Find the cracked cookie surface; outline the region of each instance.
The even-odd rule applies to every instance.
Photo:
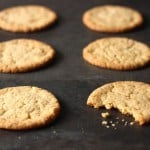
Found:
[[[37,87],[27,86],[21,86],[19,87],[11,87],[5,88],[0,90],[0,128],[9,129],[19,130],[24,129],[28,129],[40,127],[46,125],[50,123],[58,116],[60,108],[60,106],[57,99],[56,99],[54,95],[46,90]]]
[[[0,28],[8,31],[17,32],[28,32],[40,30],[52,24],[56,21],[57,17],[56,13],[50,9],[46,7],[38,5],[28,5],[24,6],[18,6],[5,9],[0,12]]]
[[[128,81],[119,81],[117,82],[109,83],[102,86],[93,91],[88,98],[87,103],[87,105],[93,106],[95,108],[105,107],[107,109],[115,108],[117,109],[124,114],[128,114],[132,115],[139,124],[142,125],[150,122],[150,84],[142,83],[144,82]]]
[[[102,6],[98,6],[86,11],[83,16],[83,22],[88,28],[96,31],[107,32],[121,32],[125,31],[130,30],[141,25],[143,22],[143,18],[141,14],[137,11],[131,8],[126,7],[122,6],[109,5],[106,5]]]
[[[40,67],[46,64],[50,61],[51,61],[54,56],[54,52],[53,48],[49,45],[36,40],[28,39],[17,39],[8,41],[2,42],[0,42],[0,72],[9,72],[13,73],[18,72],[24,72],[32,70]]]
[[[83,58],[88,62],[91,64],[96,65],[96,66],[110,69],[123,70],[127,70],[134,69],[142,67],[146,65],[150,62],[150,48],[145,44],[131,39],[119,37],[113,37],[109,38],[105,38],[99,39],[91,43],[86,47],[83,50]]]

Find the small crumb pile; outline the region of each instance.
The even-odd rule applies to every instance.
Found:
[[[119,124],[124,126],[131,125],[131,126],[135,124],[134,123],[132,120],[132,122],[128,122],[124,120],[126,119],[122,119],[122,120],[118,117],[115,118],[115,121],[109,120],[111,121],[107,120],[106,120],[109,116],[110,118],[110,113],[108,112],[105,112],[101,113],[102,118],[106,119],[101,122],[101,123],[104,127],[108,128],[112,128],[116,130],[118,125],[119,125]]]

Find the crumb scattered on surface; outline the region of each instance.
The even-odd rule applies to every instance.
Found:
[[[127,120],[124,125],[126,126],[128,124]]]
[[[106,118],[110,116],[111,115],[107,112],[103,113],[101,113],[101,116],[104,118]]]
[[[115,124],[114,123],[110,125],[114,126],[112,127],[115,127]]]
[[[101,116],[104,118],[101,123],[105,128],[110,128],[115,130],[119,128],[119,127],[126,126],[130,125],[131,126],[135,124],[135,122],[134,121],[130,121],[130,122],[123,118],[117,117],[113,118],[115,119],[111,118],[106,118],[111,115],[110,113],[106,112],[102,113],[101,112]]]
[[[134,123],[135,122],[130,122],[130,125],[133,125]]]
[[[109,123],[106,121],[102,121],[102,125],[107,125]]]
[[[53,134],[56,134],[56,131],[54,129]]]
[[[116,121],[116,125],[117,124],[120,122]]]
[[[116,117],[112,120],[111,121],[109,117],[109,119],[105,118],[104,119],[102,122],[102,125],[106,128],[110,128],[115,130],[122,126],[126,126],[130,125],[131,126],[135,124],[135,122],[133,121],[128,122],[130,121],[126,121],[126,119],[118,118],[120,117]]]

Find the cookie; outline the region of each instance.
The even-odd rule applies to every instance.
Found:
[[[39,41],[28,39],[17,39],[8,41],[2,42],[0,42],[0,72],[13,73],[20,72],[24,72],[36,69],[47,64],[47,63],[51,61],[54,56],[54,52],[55,53],[52,47],[51,46],[46,44]]]
[[[37,87],[29,86],[19,86],[17,87],[11,87],[5,88],[0,90],[0,128],[7,129],[18,130],[35,128],[44,126],[45,125],[50,124],[58,115],[60,110],[60,106],[58,101],[54,95],[46,90]]]
[[[28,5],[24,6],[18,6],[5,9],[0,12],[0,27],[1,29],[13,32],[30,32],[40,30],[52,24],[56,21],[57,17],[56,13],[50,9],[43,6],[33,5]]]
[[[105,6],[98,6],[88,10],[84,13],[83,18],[83,23],[90,29],[100,32],[108,32],[113,33],[122,32],[130,30],[139,26],[143,23],[143,18],[141,14],[137,11],[131,8],[130,8],[123,6],[107,5],[103,5]]]
[[[142,83],[144,82],[128,81],[119,81],[117,82],[109,83],[102,86],[93,91],[90,95],[87,101],[87,105],[93,106],[95,108],[99,108],[104,107],[107,109],[115,108],[119,110],[120,112],[124,114],[128,114],[132,115],[139,124],[142,125],[150,122],[150,84]]]
[[[110,69],[123,70],[127,70],[134,69],[142,67],[146,65],[150,62],[150,48],[145,44],[138,41],[127,38],[117,37],[112,37],[110,38],[105,38],[99,39],[91,43],[86,47],[83,50],[83,58],[88,62],[91,64],[96,65],[96,66]]]

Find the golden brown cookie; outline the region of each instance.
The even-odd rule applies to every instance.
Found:
[[[106,68],[120,70],[127,70],[134,69],[142,67],[146,65],[150,62],[150,48],[145,44],[138,41],[127,38],[117,37],[112,37],[110,38],[105,38],[99,39],[91,43],[86,47],[83,50],[83,58],[88,62],[91,64],[96,65],[96,66]]]
[[[28,39],[14,39],[16,40],[12,40],[3,42],[0,43],[0,72],[4,72],[9,73],[9,72],[13,73],[20,72],[24,72],[36,69],[47,64],[47,63],[51,61],[54,56],[54,52],[55,53],[52,47],[51,46],[46,44],[39,41]]]
[[[52,24],[56,21],[57,17],[56,13],[50,9],[46,7],[38,5],[28,5],[24,6],[18,6],[5,9],[0,12],[0,28],[8,31],[17,32],[30,32],[40,30]]]
[[[109,5],[106,5],[102,6],[98,6],[88,10],[84,13],[83,18],[83,23],[90,29],[101,32],[121,32],[130,30],[139,26],[143,23],[143,18],[141,14],[137,11],[131,8],[123,6]]]
[[[119,81],[117,82],[109,83],[102,86],[93,91],[90,95],[87,101],[87,105],[93,106],[95,108],[105,107],[107,109],[115,108],[117,109],[124,114],[128,114],[132,115],[139,124],[142,125],[150,122],[150,84],[142,83],[144,82],[128,81]]]
[[[29,86],[20,86],[16,87],[11,87],[5,88],[0,90],[0,128],[6,129],[19,130],[26,129],[30,129],[34,128],[41,127],[50,123],[58,116],[60,110],[60,106],[58,101],[54,95],[46,90],[37,87]]]

